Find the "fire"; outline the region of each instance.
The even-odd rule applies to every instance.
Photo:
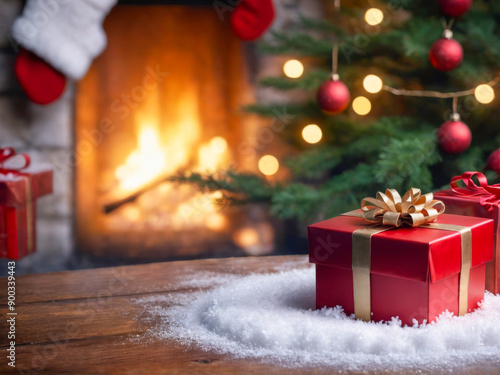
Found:
[[[165,169],[167,157],[167,152],[162,147],[159,142],[160,137],[157,129],[149,125],[145,125],[141,130],[138,139],[138,148],[129,154],[124,165],[121,166],[116,169],[115,175],[119,181],[119,189],[126,192],[131,192],[136,190],[160,176]]]
[[[154,97],[146,102],[134,119],[137,125],[137,148],[130,152],[123,164],[117,167],[114,174],[117,184],[116,194],[122,196],[135,193],[149,185],[158,182],[155,187],[144,192],[134,203],[125,205],[118,213],[128,222],[135,223],[153,218],[155,226],[168,226],[178,229],[188,226],[203,226],[213,231],[220,231],[227,227],[229,221],[220,211],[215,202],[222,197],[221,193],[202,194],[186,187],[175,187],[169,182],[160,182],[183,168],[199,172],[215,172],[225,165],[229,158],[228,142],[222,136],[216,136],[205,142],[201,142],[202,130],[193,105],[193,101],[185,100],[179,109],[177,121],[172,124],[166,121],[160,123],[157,102]]]

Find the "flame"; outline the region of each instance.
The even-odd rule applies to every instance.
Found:
[[[119,186],[121,190],[127,192],[136,190],[154,179],[162,173],[166,166],[167,153],[161,146],[159,142],[159,136],[158,129],[149,125],[145,125],[139,134],[138,141],[138,148],[129,154],[124,165],[117,168],[115,174],[119,181]]]
[[[229,154],[227,141],[222,136],[217,136],[204,143],[199,142],[202,135],[193,93],[185,91],[179,104],[175,119],[160,121],[161,115],[158,103],[160,102],[157,93],[151,92],[135,115],[137,147],[129,153],[122,165],[117,167],[114,174],[117,181],[117,194],[133,193],[152,182],[165,178],[184,168],[198,172],[215,172],[227,163]],[[166,209],[169,213],[168,224],[178,229],[187,226],[203,226],[214,231],[223,230],[228,224],[227,218],[220,213],[215,201],[223,196],[219,193],[204,194],[177,188],[167,182],[147,192],[136,202],[139,207],[142,203],[146,208],[137,212],[137,208],[124,210],[124,219],[136,222],[140,219],[147,220],[151,213],[152,207],[163,214]]]

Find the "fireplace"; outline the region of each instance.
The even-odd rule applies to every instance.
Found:
[[[84,253],[100,257],[152,260],[219,254],[238,254],[241,249],[261,253],[271,250],[274,234],[263,209],[254,206],[250,211],[220,206],[221,192],[207,193],[196,191],[190,186],[177,186],[164,180],[180,170],[211,172],[222,170],[230,164],[251,170],[237,152],[237,145],[254,133],[258,126],[255,119],[241,115],[240,107],[252,101],[252,87],[249,81],[248,58],[243,46],[230,31],[227,20],[223,23],[211,6],[150,5],[146,6],[121,5],[114,8],[105,21],[108,44],[106,51],[96,59],[87,75],[78,85],[76,95],[76,113],[75,148],[77,164],[76,181],[76,224],[77,248]]]

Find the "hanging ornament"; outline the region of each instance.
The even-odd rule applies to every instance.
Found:
[[[341,113],[348,107],[350,100],[350,93],[346,85],[339,79],[339,75],[337,74],[338,62],[338,53],[339,45],[335,43],[332,50],[332,68],[331,79],[323,83],[319,88],[317,94],[317,100],[320,107],[325,114],[329,115],[333,115]]]
[[[451,30],[447,29],[443,32],[443,37],[434,43],[431,48],[429,54],[429,58],[432,65],[439,71],[449,71],[455,69],[461,64],[463,57],[463,49],[459,42],[452,38],[453,34]]]
[[[472,0],[439,0],[439,4],[443,13],[448,16],[457,18],[468,12],[472,4]]]
[[[465,123],[461,122],[458,113],[453,113],[451,120],[446,122],[439,128],[437,136],[438,136],[438,142],[442,150],[450,154],[458,154],[467,150],[471,144],[472,136],[470,129]]]
[[[323,112],[329,115],[333,115],[341,113],[348,107],[350,100],[350,93],[347,87],[343,82],[339,80],[339,76],[336,74],[332,74],[332,79],[325,82],[319,88],[317,95],[317,100],[319,105]]]
[[[487,169],[495,171],[498,174],[500,174],[500,149],[498,149],[493,152],[492,152],[487,161]]]

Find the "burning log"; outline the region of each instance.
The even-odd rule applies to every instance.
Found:
[[[152,190],[163,183],[168,182],[171,178],[163,178],[154,181],[137,190],[134,192],[127,195],[122,198],[114,200],[103,205],[103,210],[106,215],[116,210],[126,204],[133,202],[145,193]]]

